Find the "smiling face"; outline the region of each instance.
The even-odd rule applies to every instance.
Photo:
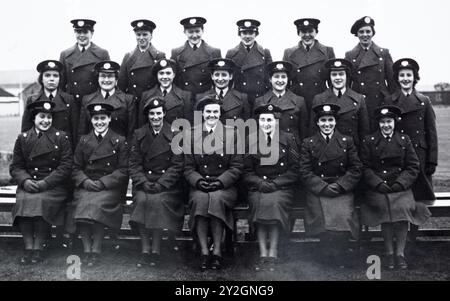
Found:
[[[233,77],[231,73],[229,71],[225,70],[216,70],[212,72],[211,78],[216,88],[223,89],[229,86],[229,84]]]
[[[329,135],[333,133],[336,125],[336,120],[334,116],[330,115],[325,115],[320,117],[319,117],[316,123],[317,124],[319,128],[321,133],[325,135]]]
[[[271,76],[270,80],[273,90],[279,93],[283,93],[286,90],[288,82],[288,76],[286,72],[276,72]]]
[[[36,129],[42,132],[44,132],[48,130],[51,127],[52,123],[52,114],[47,112],[38,112],[35,116],[34,121],[34,125]]]
[[[158,81],[160,84],[161,88],[166,89],[170,88],[172,86],[175,76],[175,74],[171,66],[166,68],[162,69],[157,72],[157,77]]]
[[[79,46],[81,47],[89,45],[92,39],[93,33],[91,30],[85,29],[75,29],[75,34],[76,40]]]
[[[184,30],[185,36],[186,34],[187,39],[191,44],[195,45],[199,43],[201,41],[203,33],[203,29],[200,27],[194,27],[192,28],[188,28]]]
[[[110,91],[116,87],[117,83],[116,74],[113,72],[99,72],[98,80],[100,88],[105,91]]]
[[[414,85],[414,74],[413,70],[409,69],[400,69],[398,73],[398,81],[402,90],[409,91],[413,89]]]
[[[158,107],[149,110],[148,115],[149,122],[152,127],[155,131],[159,131],[163,125],[163,119],[165,115],[163,108],[164,107]]]
[[[203,109],[203,111],[202,115],[205,122],[209,127],[215,127],[220,118],[221,113],[220,106],[219,104],[207,104]]]
[[[309,28],[307,29],[300,29],[298,34],[300,37],[302,42],[306,45],[307,45],[311,46],[314,42],[317,32],[315,28]]]
[[[244,30],[239,33],[239,35],[244,46],[251,46],[254,44],[257,34],[255,31],[249,30]]]
[[[366,47],[370,46],[372,42],[372,38],[374,34],[371,26],[362,26],[357,32],[357,36],[359,39],[361,45],[365,47]]]
[[[395,122],[394,118],[390,117],[384,117],[379,119],[379,126],[382,133],[387,136],[387,135],[391,136],[394,131],[395,127]]]
[[[106,132],[109,127],[110,121],[111,123],[111,118],[109,115],[105,114],[95,114],[95,115],[91,117],[91,123],[95,131],[100,134]]]
[[[272,133],[274,131],[276,124],[276,119],[274,115],[275,114],[266,113],[264,113],[262,114],[259,115],[258,123],[259,121],[259,126],[262,132],[267,135],[268,134]]]
[[[58,87],[60,80],[60,75],[58,71],[50,70],[46,71],[44,71],[42,75],[42,83],[44,87],[47,91],[54,91]]]
[[[144,30],[137,30],[135,33],[137,44],[140,49],[147,49],[150,44],[152,38],[152,34],[150,31]]]
[[[330,74],[330,80],[332,84],[333,87],[339,90],[345,87],[346,86],[347,78],[345,70],[338,70],[336,71],[331,71]]]

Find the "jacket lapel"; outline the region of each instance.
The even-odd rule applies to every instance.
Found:
[[[299,41],[298,48],[290,55],[290,60],[296,62],[298,68],[302,68],[316,63],[325,61],[327,59],[326,54],[322,46],[316,39],[315,44],[308,53]]]
[[[36,136],[36,139],[32,149],[30,153],[30,158],[34,158],[51,152],[56,148],[57,150],[58,146],[55,144],[55,140],[53,136],[54,130],[55,129],[51,128],[46,132],[42,132],[42,137],[38,140],[36,132],[33,127],[28,133],[32,135]]]
[[[88,65],[97,63],[99,61],[100,57],[98,53],[98,46],[97,46],[93,43],[91,43],[91,46],[83,53],[81,53],[77,45],[75,48],[75,52],[79,52],[80,54],[79,58],[74,64],[72,68],[74,69],[77,68]]]
[[[211,58],[207,50],[208,45],[207,45],[205,41],[202,41],[201,45],[197,50],[193,51],[191,47],[187,44],[184,51],[189,51],[189,55],[186,59],[186,63],[183,68],[189,68],[200,64],[207,63]]]
[[[93,130],[92,130],[89,139],[88,137],[88,141],[93,141],[90,143],[94,143],[97,144],[94,150],[91,155],[90,154],[89,160],[93,161],[109,157],[115,155],[116,151],[114,146],[117,144],[117,140],[115,140],[112,134],[112,130],[110,129],[109,129],[105,137],[103,137],[102,141],[98,142]]]
[[[151,137],[152,141],[151,145],[146,153],[146,158],[150,160],[151,159],[163,153],[167,152],[171,150],[170,142],[172,133],[170,127],[167,123],[164,123],[160,133],[155,137]],[[153,136],[152,130],[149,125],[147,132],[148,132],[147,136]]]
[[[337,159],[343,155],[343,149],[344,147],[341,140],[343,139],[342,134],[341,136],[339,132],[335,131],[328,144],[326,142],[319,132],[317,135],[317,139],[322,142],[320,146],[322,150],[319,157],[319,162],[322,162],[321,163]]]
[[[264,50],[260,45],[255,42],[254,46],[251,48],[250,52],[247,52],[246,48],[244,47],[242,43],[240,43],[240,53],[243,53],[243,56],[245,56],[246,62],[241,68],[242,70],[246,70],[252,68],[263,65],[265,63]]]
[[[235,95],[234,90],[230,89],[229,89],[223,100],[222,107],[222,109],[226,112],[228,112],[232,110],[241,105],[241,103],[237,96]]]
[[[152,67],[154,65],[156,56],[156,50],[151,44],[149,49],[143,53],[142,54],[138,48],[137,47],[134,51],[134,55],[133,55],[135,58],[133,63],[131,66],[130,70],[134,70],[136,69]]]

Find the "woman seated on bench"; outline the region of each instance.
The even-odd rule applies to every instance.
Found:
[[[244,162],[245,172],[243,178],[244,183],[248,189],[248,200],[250,207],[250,213],[249,222],[255,225],[260,253],[260,258],[255,267],[255,271],[265,267],[273,270],[273,265],[278,259],[278,243],[281,231],[290,232],[289,213],[294,196],[294,187],[298,182],[298,163],[299,157],[297,144],[293,135],[277,129],[277,120],[282,112],[281,108],[267,103],[255,109],[255,116],[258,116],[259,130],[255,135],[258,135],[245,158]],[[269,238],[269,249],[267,245],[267,238]]]
[[[98,263],[101,252],[105,226],[119,231],[121,226],[123,213],[122,204],[125,204],[128,180],[128,148],[125,138],[119,135],[109,128],[113,106],[105,102],[94,102],[87,106],[91,119],[93,130],[88,134],[81,137],[74,154],[73,179],[75,184],[74,199],[75,208],[74,219],[82,238],[84,253],[83,261],[87,261],[87,266],[92,266]]]
[[[396,122],[401,114],[400,108],[390,105],[380,106],[376,111],[376,116],[379,126],[379,130],[373,134],[366,136],[362,144],[361,157],[364,167],[364,182],[367,186],[361,207],[362,222],[371,227],[381,225],[386,254],[385,265],[388,269],[394,269],[395,265],[400,269],[407,269],[407,264],[404,255],[408,229],[408,222],[417,225],[422,223],[430,216],[430,212],[423,203],[416,202],[411,188],[419,174],[420,163],[409,136],[395,132]],[[394,251],[394,235],[396,239],[396,247]]]
[[[55,103],[46,100],[32,102],[27,106],[27,110],[34,125],[31,129],[19,135],[14,146],[13,160],[10,166],[10,172],[12,177],[18,184],[16,195],[16,203],[12,209],[13,225],[18,225],[22,233],[25,246],[25,253],[20,259],[21,264],[37,263],[43,261],[43,245],[48,235],[52,225],[62,226],[64,224],[65,204],[69,197],[69,191],[67,185],[71,172],[73,158],[70,140],[67,134],[52,127],[52,116]]]

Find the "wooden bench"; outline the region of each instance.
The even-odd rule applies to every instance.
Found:
[[[441,192],[436,194],[436,200],[433,204],[428,206],[431,212],[433,217],[450,217],[450,192]],[[16,186],[8,186],[6,187],[0,187],[0,212],[11,212],[12,208],[15,203]],[[418,236],[450,236],[450,229],[422,229],[418,230],[413,228],[410,238],[414,239]],[[248,220],[249,209],[248,206],[240,205],[233,209],[233,214],[236,222],[240,220]],[[293,207],[291,213],[291,220],[294,221],[304,219],[304,207]],[[363,237],[368,238],[375,236],[380,236],[380,232],[374,229],[370,229],[367,227],[363,227],[362,230]],[[14,230],[11,224],[0,224],[0,236],[14,232]],[[124,206],[124,214],[130,214],[132,209],[131,200],[131,194],[127,194],[127,203]],[[294,230],[291,234],[291,238],[300,239],[305,237],[304,231],[298,231]],[[129,228],[123,228],[119,233],[119,235],[126,237],[134,236]],[[191,236],[188,229],[184,229],[183,234],[184,238]],[[237,228],[235,226],[234,238],[238,238]],[[248,241],[250,236],[246,234],[244,241]]]

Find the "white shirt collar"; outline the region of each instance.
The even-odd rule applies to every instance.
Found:
[[[223,91],[223,97],[224,95],[224,98],[227,93],[229,89],[229,87],[223,88],[225,89],[220,89],[216,87],[215,86],[215,90],[217,94],[218,95],[219,95],[221,90]]]
[[[314,42],[310,45],[308,45],[310,48],[311,50],[315,44],[315,41],[312,41]],[[301,43],[304,48],[305,50],[307,46],[307,45],[302,42]]]
[[[389,136],[384,134],[383,132],[382,135],[385,139],[388,138],[392,138],[393,134],[393,133],[390,135]]]
[[[80,46],[78,43],[78,47],[81,52],[83,47],[86,49],[84,50],[86,50],[90,48],[91,44],[90,42],[89,44],[85,46]]]
[[[196,44],[196,45],[199,49],[202,43],[202,40],[200,40],[198,44]],[[192,43],[188,41],[188,43],[192,49],[194,47],[194,43],[193,45]]]
[[[171,87],[165,88],[164,88],[160,86],[161,93],[163,93],[164,89],[165,90],[167,91],[167,95],[168,94],[171,92],[172,88],[173,85],[169,86]]]
[[[326,135],[321,132],[320,132],[323,138],[326,140],[327,135]],[[334,130],[332,133],[327,136],[330,138],[330,141],[332,137],[334,134]]]
[[[281,93],[276,92],[272,90],[272,91],[277,98],[281,96],[281,97],[285,95],[286,91],[286,90]]]
[[[112,91],[107,91],[109,92],[109,96],[110,96],[114,95],[115,91],[115,89],[110,90]],[[101,89],[101,93],[104,98],[106,95],[106,91],[102,90]]]
[[[103,138],[105,137],[109,129],[108,128],[105,132],[101,133],[101,134]],[[100,134],[100,133],[99,133],[94,130],[94,133],[97,138]]]
[[[217,124],[213,127],[212,128],[210,127],[205,123],[204,124],[205,128],[208,133],[212,130],[214,131],[212,132],[214,132],[217,126]]]
[[[370,50],[372,46],[372,41],[369,46],[363,46],[361,43],[360,45],[363,50]]]
[[[56,97],[57,93],[57,89],[55,89],[55,90],[51,92],[45,89],[44,88],[44,92],[47,98],[49,98],[50,94],[54,95],[52,96],[55,97]]]
[[[337,89],[333,87],[333,91],[336,96],[338,95],[339,91],[339,89]],[[346,91],[346,87],[342,87],[344,88],[340,89],[341,93],[343,94],[341,95],[344,95]]]
[[[402,92],[405,96],[410,95],[413,93],[413,89],[409,90],[411,91],[406,91],[402,90]]]

